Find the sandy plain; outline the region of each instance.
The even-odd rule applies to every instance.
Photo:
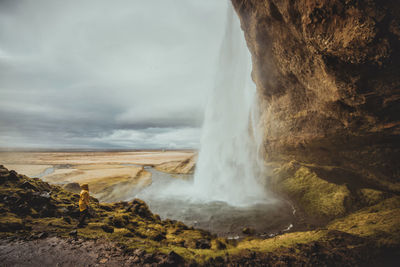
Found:
[[[77,152],[0,152],[0,163],[10,170],[14,170],[30,177],[38,177],[50,183],[64,185],[71,183],[88,183],[92,193],[102,201],[109,202],[128,199],[143,188],[151,184],[151,173],[143,168],[144,166],[161,167],[166,165],[180,166],[183,164],[183,170],[189,170],[185,163],[193,164],[194,151],[116,151]],[[165,168],[160,171],[168,171]]]

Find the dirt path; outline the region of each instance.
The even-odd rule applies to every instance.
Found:
[[[0,258],[1,266],[87,266],[135,266],[135,260],[138,266],[142,266],[139,261],[138,256],[132,255],[124,255],[122,249],[117,247],[114,243],[108,242],[104,240],[87,241],[80,239],[75,240],[74,238],[67,239],[56,237],[50,237],[48,238],[30,241],[20,240],[13,241],[5,239],[0,239]]]

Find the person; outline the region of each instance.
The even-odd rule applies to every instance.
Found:
[[[89,211],[89,199],[90,197],[89,192],[89,188],[88,184],[83,184],[82,183],[81,188],[82,189],[80,193],[79,206],[80,214],[78,227],[80,228],[83,227],[85,220],[88,215]]]

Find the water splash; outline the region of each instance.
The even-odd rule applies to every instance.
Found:
[[[175,179],[166,183],[156,182],[157,178],[153,176],[153,184],[137,195],[151,204],[157,202],[176,201],[193,204],[217,202],[223,202],[229,206],[241,207],[254,205],[260,203],[273,203],[273,199],[269,198],[263,187],[258,181],[263,171],[263,163],[257,150],[260,137],[254,124],[257,106],[255,100],[256,89],[251,79],[251,57],[241,30],[239,20],[230,4],[229,4],[225,35],[222,43],[216,84],[210,94],[205,114],[205,118],[202,131],[201,145],[194,180],[185,180]]]

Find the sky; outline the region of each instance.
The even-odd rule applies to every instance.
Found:
[[[164,149],[198,148],[204,111],[208,93],[214,85],[215,74],[226,21],[227,0],[88,0],[76,1],[54,0],[0,0],[0,148],[103,149]]]

